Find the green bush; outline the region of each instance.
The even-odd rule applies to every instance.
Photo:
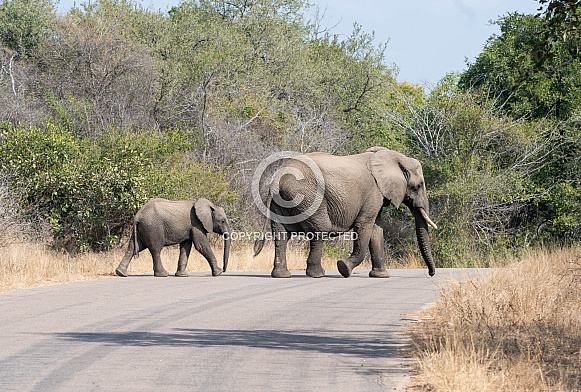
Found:
[[[12,0],[0,2],[0,43],[16,53],[21,57],[25,57],[37,48],[39,44],[51,34],[54,21],[54,8],[51,0]]]
[[[573,244],[581,240],[581,183],[572,183],[562,182],[557,184],[535,202],[539,210],[536,210],[538,227],[533,234],[538,236],[538,241],[563,243],[568,245]]]
[[[205,196],[217,202],[229,202],[235,200],[237,194],[231,191],[217,169],[193,160],[185,152],[192,145],[187,132],[177,131],[165,135],[152,133],[134,133],[111,130],[94,139],[77,139],[65,128],[48,123],[41,128],[14,127],[5,129],[2,134],[2,169],[12,174],[19,186],[26,190],[26,203],[38,209],[51,225],[55,247],[72,252],[91,250],[106,250],[117,244],[136,211],[149,199],[154,197],[181,198],[194,198]]]

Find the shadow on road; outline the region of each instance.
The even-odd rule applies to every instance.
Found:
[[[263,330],[225,330],[203,329],[177,329],[175,333],[133,332],[92,332],[58,333],[53,335],[60,339],[76,341],[86,343],[99,343],[108,345],[137,346],[147,347],[154,346],[172,346],[211,347],[232,346],[279,350],[291,350],[312,351],[331,354],[338,354],[358,356],[369,358],[402,357],[408,346],[397,340],[386,339],[386,331],[363,332],[359,331],[285,331]]]

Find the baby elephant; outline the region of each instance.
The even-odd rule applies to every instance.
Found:
[[[159,198],[148,201],[138,212],[134,218],[132,232],[127,251],[119,265],[115,270],[116,274],[123,277],[127,277],[127,268],[132,258],[145,248],[149,249],[153,259],[154,276],[165,277],[168,273],[161,262],[160,253],[163,247],[176,244],[180,244],[180,252],[177,270],[174,276],[181,277],[187,276],[186,268],[192,245],[205,257],[211,267],[213,276],[217,276],[226,271],[230,249],[229,225],[223,208],[215,205],[205,198],[201,198],[196,201],[171,201]],[[224,236],[223,271],[218,267],[216,259],[211,249],[207,235],[213,232]]]

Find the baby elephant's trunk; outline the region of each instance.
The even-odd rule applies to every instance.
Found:
[[[230,230],[229,226],[226,231],[223,235],[224,241],[223,266],[223,272],[226,272],[229,259],[230,250],[231,246]]]

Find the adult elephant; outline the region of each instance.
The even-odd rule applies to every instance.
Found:
[[[429,244],[428,225],[436,227],[429,217],[429,203],[420,161],[382,147],[374,147],[361,154],[346,156],[336,156],[319,152],[285,158],[281,168],[277,170],[269,187],[269,193],[263,211],[270,221],[275,245],[274,267],[271,273],[272,277],[290,277],[286,257],[286,246],[290,234],[297,233],[311,241],[307,262],[306,275],[313,277],[323,277],[325,272],[321,264],[323,238],[349,231],[354,232],[353,253],[345,260],[337,261],[337,268],[344,277],[349,277],[353,269],[362,262],[369,249],[373,266],[369,277],[390,277],[386,267],[383,230],[379,224],[382,207],[392,204],[398,209],[402,202],[409,208],[414,218],[419,248],[431,276],[436,272]],[[255,254],[260,253],[265,241],[264,235],[255,245]]]
[[[158,198],[149,201],[138,211],[134,218],[132,232],[126,253],[115,271],[118,276],[126,277],[128,266],[133,257],[146,248],[150,251],[153,259],[154,276],[163,277],[169,275],[161,262],[160,253],[163,247],[176,244],[180,244],[180,252],[177,269],[175,276],[180,277],[187,276],[186,268],[192,245],[205,257],[211,268],[213,276],[217,276],[226,271],[229,255],[231,242],[228,235],[230,229],[224,209],[203,198],[197,200],[171,201],[164,199]],[[215,257],[210,246],[207,234],[212,232],[223,235],[224,239],[223,270],[219,268]]]

